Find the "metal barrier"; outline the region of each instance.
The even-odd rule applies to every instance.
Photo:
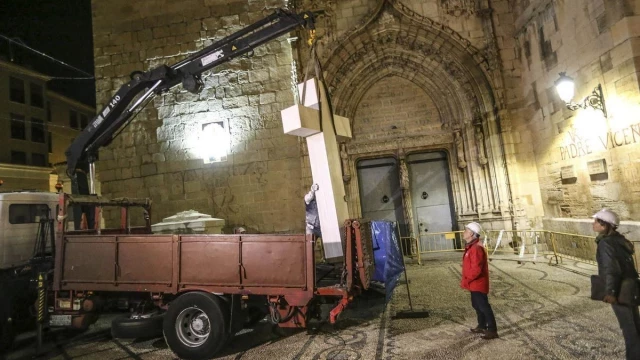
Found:
[[[595,258],[596,248],[595,237],[591,236],[543,230],[491,230],[483,234],[482,240],[490,259],[501,259],[523,261],[542,261],[548,257],[550,263],[560,264],[564,258],[595,265]],[[421,235],[417,238],[412,239],[415,245],[409,256],[417,256],[418,262],[421,263],[421,256],[427,254],[460,251],[464,250],[465,241],[461,238],[463,231],[454,231],[452,232],[431,233]],[[401,242],[405,251],[407,240]],[[640,240],[635,248],[640,250]],[[636,264],[640,258],[636,252]]]
[[[519,230],[501,230],[499,231],[493,230],[487,232],[484,241],[490,259],[502,259],[537,262],[549,255],[555,255],[552,238],[547,231],[535,230],[517,231]]]
[[[571,259],[577,261],[596,265],[596,260],[595,258],[597,246],[595,242],[595,236],[590,236],[559,232],[550,232],[555,246],[555,253],[562,258]]]

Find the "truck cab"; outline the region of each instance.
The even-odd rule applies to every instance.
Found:
[[[58,203],[58,194],[49,192],[21,191],[19,192],[8,192],[0,193],[0,271],[27,264],[32,256],[38,233],[40,218],[52,218],[56,213],[56,207]]]

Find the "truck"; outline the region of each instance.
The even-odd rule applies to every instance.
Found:
[[[31,306],[35,299],[31,283],[34,261],[41,263],[40,259],[52,260],[46,255],[51,253],[52,241],[38,242],[53,236],[53,229],[49,222],[57,210],[58,194],[49,192],[31,191],[8,191],[0,193],[0,352],[11,345],[15,333],[21,328],[29,325],[31,318]]]
[[[50,218],[55,214],[58,201],[58,194],[49,192],[27,191],[0,192],[0,272],[28,264],[33,255],[33,251],[40,226],[40,219]]]
[[[338,316],[357,295],[368,288],[373,270],[372,242],[367,227],[356,220],[346,220],[342,227],[343,260],[320,271],[315,261],[314,245],[318,238],[311,234],[157,235],[151,233],[151,201],[147,199],[107,199],[95,195],[95,166],[99,148],[108,144],[150,99],[180,84],[189,92],[198,93],[203,85],[200,75],[218,65],[251,51],[256,47],[300,27],[308,29],[311,42],[315,38],[314,21],[319,12],[293,12],[281,8],[269,16],[216,42],[176,64],[131,74],[131,81],[123,85],[67,149],[67,172],[73,181],[73,189],[88,188],[88,193],[60,194],[55,215],[55,243],[53,250],[54,263],[48,268],[44,267],[36,274],[38,338],[41,342],[43,326],[60,326],[85,329],[94,322],[106,304],[125,298],[133,306],[131,312],[114,320],[111,329],[113,337],[164,336],[169,348],[183,359],[209,358],[217,353],[233,335],[246,324],[266,316],[279,327],[304,328],[311,319],[320,317],[320,304],[331,303],[329,322],[335,323]],[[115,208],[120,214],[120,227],[101,229],[102,209]],[[141,212],[144,217],[143,226],[131,226],[130,216]],[[77,209],[88,209],[88,221],[79,221]],[[82,180],[82,173],[87,173],[90,178]],[[74,227],[68,223],[75,218]]]
[[[204,359],[215,355],[234,334],[253,321],[267,317],[277,326],[285,328],[305,328],[310,320],[320,318],[320,305],[330,303],[329,323],[335,323],[339,315],[356,296],[368,289],[373,271],[373,255],[371,234],[366,225],[354,220],[347,220],[344,225],[345,262],[330,269],[317,270],[314,253],[316,236],[304,234],[155,235],[150,233],[150,221],[139,227],[127,226],[131,208],[141,207],[148,212],[151,203],[144,199],[124,199],[108,200],[92,196],[60,194],[55,241],[55,262],[52,271],[40,277],[49,278],[47,296],[38,300],[39,308],[47,307],[47,320],[50,325],[85,329],[96,320],[103,303],[123,297],[123,293],[137,299],[134,311],[113,321],[111,330],[114,337],[127,338],[163,336],[172,351],[183,359]],[[98,213],[105,207],[120,207],[120,228],[69,230],[65,224],[68,208],[74,205],[95,206]],[[326,276],[332,272],[337,276]]]

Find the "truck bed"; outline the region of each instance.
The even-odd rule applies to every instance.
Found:
[[[193,290],[201,290],[215,293],[267,295],[285,295],[291,305],[304,305],[313,297],[315,282],[315,268],[313,250],[313,240],[311,235],[112,235],[78,235],[66,234],[56,239],[56,263],[54,277],[54,290],[98,291],[129,291],[176,294]]]

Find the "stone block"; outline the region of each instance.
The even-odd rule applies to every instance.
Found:
[[[197,211],[189,210],[177,214],[163,219],[163,221],[152,225],[152,232],[158,234],[221,234],[226,220],[214,218],[210,215],[198,213]]]
[[[115,170],[104,170],[106,171],[101,171],[99,175],[102,182],[106,182],[110,181],[115,180]]]
[[[163,175],[153,175],[149,176],[143,177],[145,186],[149,188],[154,187],[164,187],[165,184]]]

